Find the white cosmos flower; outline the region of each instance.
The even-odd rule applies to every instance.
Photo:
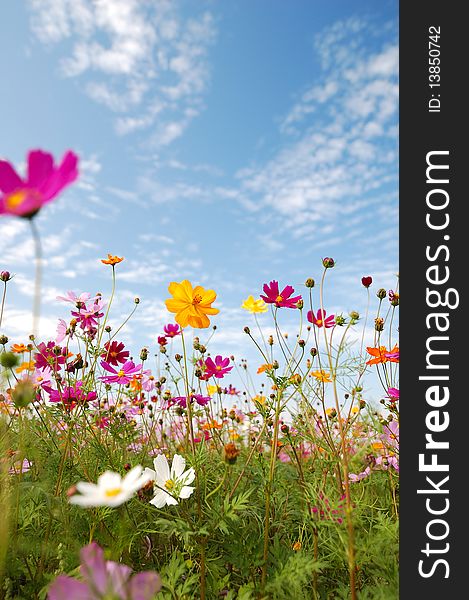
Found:
[[[86,482],[80,482],[76,484],[77,491],[81,494],[76,494],[69,499],[70,503],[79,505],[83,507],[91,507],[104,506],[115,507],[121,505],[132,497],[136,491],[143,487],[150,480],[147,475],[142,474],[143,467],[139,465],[133,468],[122,478],[120,474],[110,471],[105,471],[98,479],[97,484]]]
[[[178,499],[184,499],[189,497],[193,492],[195,488],[188,485],[195,480],[195,472],[192,467],[185,471],[186,461],[182,456],[175,454],[170,468],[166,458],[162,453],[154,459],[154,470],[146,468],[143,475],[154,481],[155,494],[150,503],[159,509],[167,505],[174,505],[178,504]]]

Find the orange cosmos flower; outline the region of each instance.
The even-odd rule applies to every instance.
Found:
[[[367,347],[367,352],[374,357],[365,363],[368,365],[379,364],[388,362],[399,362],[399,355],[398,357],[399,349],[397,345],[389,352],[384,345],[376,348]]]
[[[323,382],[324,383],[328,382],[332,382],[330,373],[327,372],[323,370],[319,370],[311,373],[311,376],[315,377],[319,382]]]
[[[184,280],[180,283],[174,282],[170,283],[168,290],[173,297],[165,301],[168,311],[176,314],[175,319],[178,324],[183,327],[191,326],[195,328],[206,328],[210,326],[210,321],[207,315],[214,315],[219,313],[219,309],[210,307],[218,295],[212,290],[206,290],[200,286],[193,287],[189,280]]]
[[[113,266],[123,261],[125,257],[120,257],[112,255],[108,253],[108,258],[106,259],[101,259],[102,264],[108,264]]]
[[[273,369],[273,365],[271,364],[264,364],[260,366],[257,371],[257,374],[260,374],[266,371],[272,370]]]
[[[28,347],[23,344],[13,344],[11,347],[11,351],[14,353],[18,353],[18,354],[26,352],[30,352],[29,351]]]

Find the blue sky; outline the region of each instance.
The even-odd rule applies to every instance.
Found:
[[[256,353],[248,347],[242,328],[253,321],[239,306],[249,293],[258,296],[264,282],[276,279],[303,294],[306,277],[320,278],[322,256],[336,259],[324,296],[328,312],[365,311],[367,294],[359,282],[364,275],[373,275],[372,298],[377,288],[395,289],[398,266],[398,7],[397,1],[292,1],[42,0],[2,3],[0,10],[0,67],[3,83],[0,98],[0,155],[21,167],[29,148],[42,148],[59,157],[69,148],[80,155],[80,181],[42,211],[37,221],[45,248],[41,334],[54,336],[57,317],[68,318],[66,308],[54,299],[67,290],[110,293],[110,271],[98,260],[109,252],[126,258],[118,268],[118,295],[111,321],[117,327],[139,295],[142,303],[123,337],[137,351],[143,344],[156,351],[155,339],[168,319],[163,303],[169,282],[186,279],[217,290],[220,315],[212,321],[219,326],[211,350],[260,363]],[[12,340],[23,341],[31,329],[33,247],[26,222],[4,217],[0,224],[0,267],[15,273],[6,310],[4,331]],[[283,312],[282,325],[293,335],[296,330],[294,315]],[[267,315],[260,315],[268,333],[272,326]]]

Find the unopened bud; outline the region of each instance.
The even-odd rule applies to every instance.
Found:
[[[134,300],[134,302],[137,306],[140,302],[140,298],[139,297],[135,297]]]
[[[387,294],[385,289],[384,288],[380,288],[377,292],[377,297],[382,300],[383,299],[385,298]]]
[[[375,319],[375,329],[378,333],[379,332],[383,331],[384,327],[384,319],[380,317],[376,318]]]
[[[250,328],[246,326],[244,328],[244,332],[249,335],[250,333]]]
[[[332,268],[335,266],[335,262],[333,258],[327,257],[326,257],[322,259],[322,263],[323,265],[326,269],[331,268]]]
[[[305,286],[308,288],[313,288],[315,286],[315,282],[314,279],[310,278],[308,278],[305,282]]]
[[[6,271],[1,271],[0,274],[0,280],[6,283],[7,282],[12,278],[10,272]]]

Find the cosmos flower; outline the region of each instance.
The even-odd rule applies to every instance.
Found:
[[[312,311],[308,311],[307,316],[307,320],[314,325],[320,328],[321,327],[330,328],[335,325],[335,315],[329,315],[326,319],[326,314],[327,314],[325,310],[319,309],[317,312],[316,317]]]
[[[107,259],[101,259],[102,264],[107,264],[112,266],[113,267],[124,260],[124,257],[120,257],[109,254]]]
[[[101,299],[97,299],[91,304],[85,304],[76,311],[71,311],[72,316],[74,316],[82,329],[88,331],[98,327],[98,319],[104,316],[103,307],[104,309],[105,304]]]
[[[87,292],[84,292],[79,295],[75,294],[75,292],[71,291],[67,291],[65,296],[57,296],[56,299],[61,301],[68,302],[74,304],[78,308],[82,307],[88,302],[97,298],[95,297],[91,298],[91,294]]]
[[[55,371],[59,370],[60,366],[64,364],[69,354],[66,348],[62,348],[56,345],[54,341],[50,341],[46,344],[42,341],[37,347],[38,352],[34,354],[35,366],[37,368],[51,367]]]
[[[111,375],[105,376],[101,376],[100,379],[105,383],[117,383],[121,385],[126,385],[133,379],[135,375],[141,375],[142,364],[136,366],[132,361],[128,360],[117,370],[112,367],[107,361],[101,361],[101,366],[107,371],[111,373]]]
[[[366,347],[367,351],[373,358],[366,362],[367,365],[379,364],[388,362],[399,362],[399,348],[396,346],[390,351],[387,350],[385,346],[380,346],[375,348],[371,347]]]
[[[73,386],[65,387],[61,391],[52,389],[49,390],[50,401],[54,403],[61,403],[67,411],[72,410],[75,406],[96,400],[97,396],[96,391],[85,392],[83,389],[83,381],[77,381]]]
[[[29,351],[28,347],[23,344],[13,344],[11,347],[11,351],[14,353],[21,354],[19,353],[29,352]]]
[[[388,398],[389,398],[391,402],[396,402],[399,400],[399,396],[400,394],[399,389],[391,387],[390,386],[387,390]]]
[[[180,334],[181,330],[178,324],[166,324],[163,329],[166,337],[172,338]]]
[[[75,494],[70,497],[69,502],[84,507],[95,507],[102,506],[115,507],[120,505],[127,501],[140,489],[149,481],[148,475],[143,474],[143,469],[139,464],[133,468],[122,478],[120,474],[110,471],[105,471],[98,479],[97,484],[86,482],[78,482],[75,487],[80,494]]]
[[[332,382],[330,373],[327,372],[323,370],[319,370],[311,373],[311,376],[315,377],[319,382],[323,382],[324,383],[328,382]]]
[[[208,378],[212,377],[219,378],[223,378],[226,373],[230,372],[233,368],[233,366],[229,366],[230,362],[230,358],[224,358],[220,355],[217,355],[214,360],[209,356],[204,362],[204,376]]]
[[[368,288],[371,286],[372,282],[373,281],[371,276],[364,276],[366,277],[362,277],[361,281],[363,286],[366,288]]]
[[[206,328],[210,326],[210,321],[207,315],[214,315],[219,313],[219,309],[213,308],[210,305],[215,301],[217,294],[212,290],[206,290],[200,286],[193,287],[189,280],[184,280],[180,283],[174,282],[170,283],[168,290],[173,297],[165,301],[166,306],[169,311],[176,314],[175,319],[178,324],[183,327],[191,326],[195,328]]]
[[[57,335],[55,341],[56,344],[60,344],[65,338],[67,334],[67,330],[68,328],[67,324],[63,319],[59,318],[59,320],[56,331]]]
[[[260,299],[256,299],[251,295],[250,294],[240,307],[253,314],[262,313],[266,313],[268,309],[264,300]]]
[[[107,341],[104,346],[106,351],[100,357],[104,358],[107,363],[111,365],[117,366],[121,363],[125,363],[129,358],[130,352],[124,349],[124,344],[121,342],[113,341],[111,342]]]
[[[63,189],[76,180],[78,173],[77,165],[78,161],[77,155],[70,151],[66,152],[59,166],[54,166],[54,160],[52,155],[41,150],[33,150],[28,153],[27,162],[27,177],[22,179],[11,164],[5,160],[0,160],[0,214],[8,214],[28,218],[32,218],[40,210],[42,206],[54,199]]]
[[[146,468],[144,474],[147,478],[154,481],[155,493],[154,498],[149,502],[157,508],[161,508],[167,505],[178,505],[178,499],[186,499],[192,494],[195,488],[189,485],[195,480],[195,472],[192,467],[185,471],[186,461],[182,456],[175,454],[170,468],[166,458],[162,453],[154,459],[154,470]]]
[[[112,598],[123,600],[152,600],[161,588],[161,579],[155,571],[148,571],[132,574],[132,569],[126,565],[105,560],[103,550],[97,543],[93,542],[83,548],[80,553],[81,563],[80,569],[81,581],[66,575],[59,575],[50,586],[48,592],[48,600],[102,600]]]
[[[195,401],[198,405],[203,406],[207,405],[211,399],[210,397],[205,397],[200,394],[191,394],[190,398],[192,403]],[[171,406],[175,404],[185,409],[187,405],[187,400],[186,396],[181,396],[179,397],[174,397],[169,400],[168,405]]]
[[[299,296],[291,297],[294,292],[294,288],[288,284],[280,293],[278,282],[273,280],[269,284],[264,284],[263,289],[265,295],[261,294],[261,298],[268,304],[273,304],[278,308],[282,307],[289,308],[297,308],[297,302],[302,299],[300,295]]]

